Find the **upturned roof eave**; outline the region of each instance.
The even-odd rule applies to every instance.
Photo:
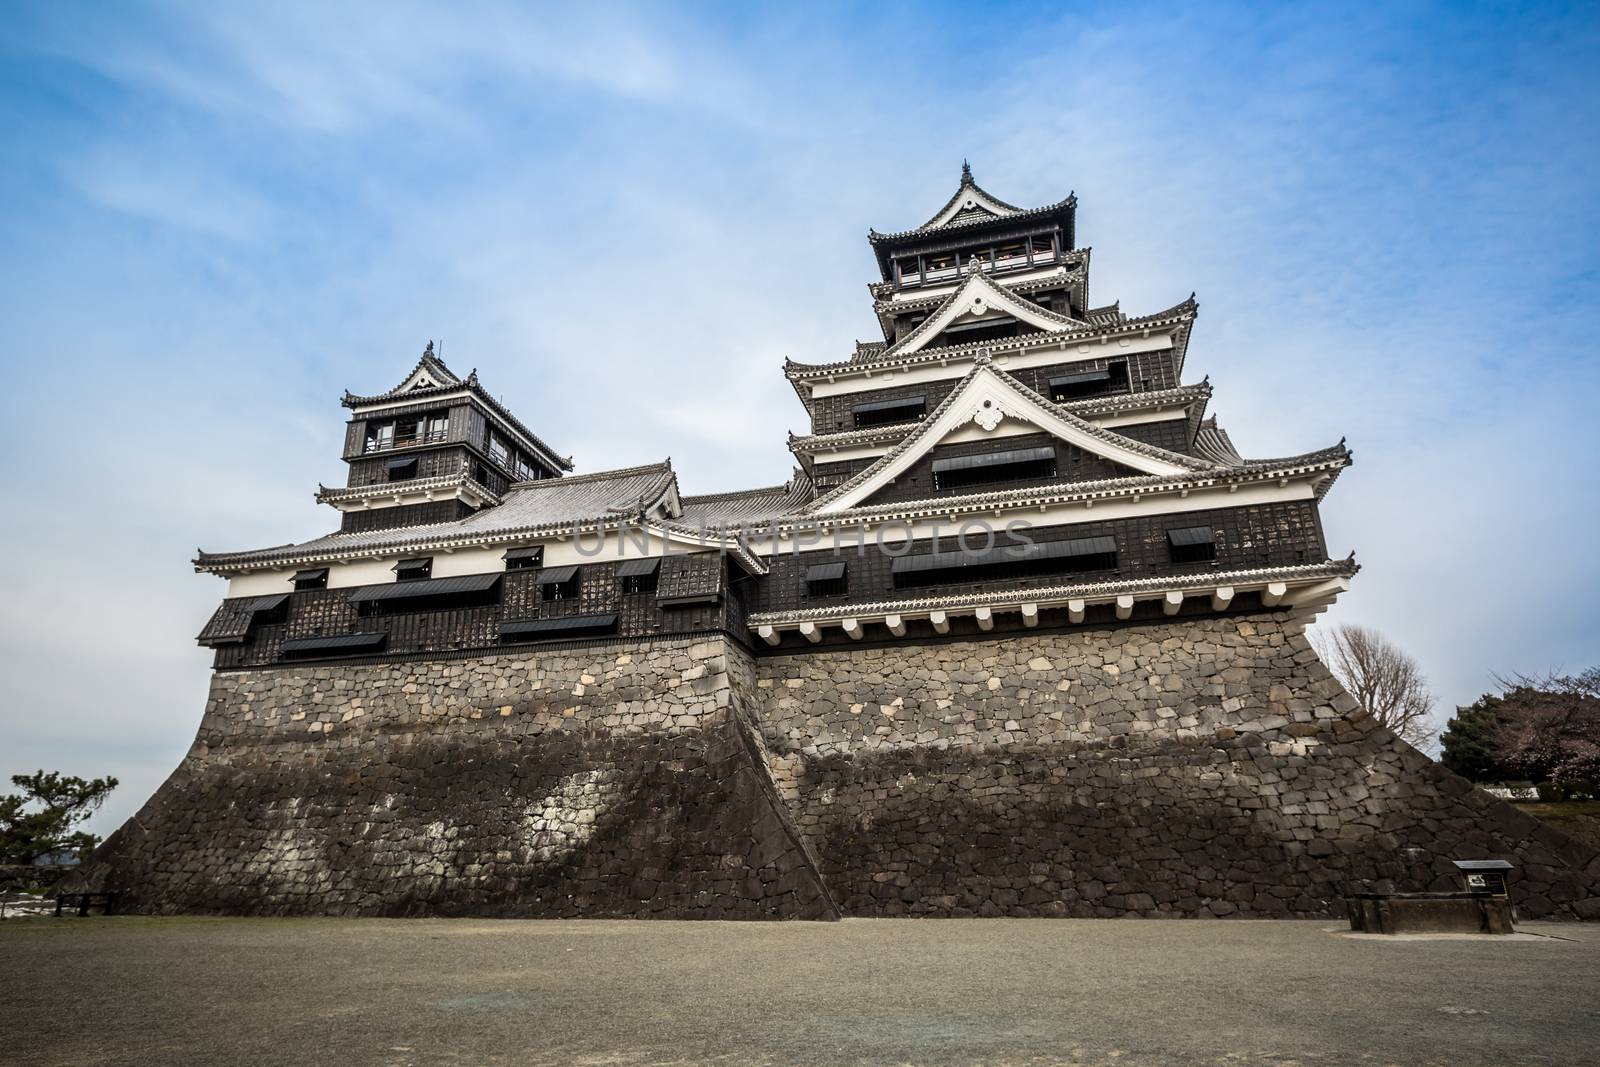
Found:
[[[952,497],[932,497],[825,513],[807,513],[786,518],[789,524],[828,525],[890,522],[943,514],[961,514],[1068,504],[1189,491],[1286,479],[1301,479],[1337,473],[1350,464],[1349,451],[1323,450],[1296,461],[1275,462],[1175,475],[1144,475],[1042,486]]]
[[[868,240],[876,249],[917,239],[942,235],[956,231],[974,230],[987,226],[994,226],[1047,217],[1052,214],[1076,209],[1077,200],[1074,192],[1059,201],[1034,208],[1020,208],[1006,203],[986,193],[974,183],[972,187],[999,205],[1010,209],[1014,213],[934,226],[932,222],[945,212],[961,195],[961,189],[927,223],[913,229],[891,232],[881,232],[869,228]]]
[[[397,493],[408,494],[455,488],[468,488],[492,504],[499,504],[501,497],[464,472],[398,482],[387,482],[366,486],[329,487],[319,484],[315,498],[317,502],[330,504],[335,502],[366,497],[392,496]]]
[[[997,341],[974,342],[964,345],[919,350],[911,355],[865,363],[846,361],[823,364],[807,364],[789,359],[785,360],[784,373],[792,382],[805,383],[843,376],[868,375],[889,369],[974,358],[983,352],[1004,349],[1033,347],[1040,343],[1067,343],[1104,336],[1111,337],[1192,323],[1198,313],[1198,304],[1192,296],[1172,308],[1146,316],[1103,325],[1088,324],[1082,328],[1059,332],[1039,331]]]

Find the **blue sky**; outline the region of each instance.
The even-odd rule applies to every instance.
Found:
[[[783,431],[805,427],[781,360],[837,360],[876,330],[864,284],[874,273],[865,231],[918,225],[952,193],[963,157],[996,196],[1030,206],[1079,193],[1079,243],[1094,246],[1091,298],[1145,314],[1198,292],[1201,308],[1188,371],[1215,384],[1213,408],[1246,454],[1282,455],[1349,439],[1357,457],[1324,508],[1331,551],[1356,550],[1364,569],[1332,618],[1375,625],[1419,657],[1445,707],[1472,699],[1502,673],[1599,662],[1596,470],[1600,285],[1600,18],[1594,5],[655,5],[270,5],[52,5],[10,5],[0,43],[0,267],[10,517],[0,532],[12,574],[0,606],[0,774],[46,767],[125,782],[96,825],[106,831],[137,807],[183,755],[203,711],[209,654],[192,643],[223,587],[189,567],[194,550],[257,547],[326,533],[337,517],[310,499],[317,483],[342,484],[340,391],[390,387],[434,338],[451,366],[480,376],[583,471],[672,457],[688,493],[781,483],[791,470]]]

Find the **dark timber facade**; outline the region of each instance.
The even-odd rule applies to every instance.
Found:
[[[989,195],[964,166],[957,192],[922,227],[869,236],[878,276],[868,286],[881,336],[836,361],[783,366],[809,421],[788,443],[797,467],[782,486],[684,496],[669,462],[582,474],[484,389],[428,351],[393,390],[345,399],[347,484],[317,494],[340,513],[339,529],[303,544],[199,555],[196,568],[228,579],[229,592],[198,637],[215,655],[213,694],[193,753],[144,810],[102,848],[96,873],[145,910],[710,917],[832,917],[840,915],[1324,915],[1352,880],[1413,889],[1453,886],[1452,858],[1505,857],[1520,864],[1530,914],[1599,915],[1600,858],[1444,773],[1367,718],[1318,663],[1302,630],[1349,585],[1357,565],[1328,551],[1318,508],[1351,457],[1343,442],[1294,456],[1246,459],[1207,411],[1212,387],[1185,371],[1198,306],[1192,297],[1145,316],[1090,299],[1090,251],[1076,244],[1076,197],[1028,210]]]

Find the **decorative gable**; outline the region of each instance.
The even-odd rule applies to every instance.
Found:
[[[1022,213],[1023,209],[1000,200],[979,187],[973,178],[969,164],[963,160],[962,178],[957,192],[934,216],[919,229],[926,230],[988,218],[1002,218]]]
[[[966,280],[918,328],[882,353],[885,359],[906,356],[926,348],[945,330],[952,326],[998,316],[1008,316],[1041,332],[1065,332],[1087,328],[1087,323],[1049,311],[1001,286],[984,274],[978,260],[973,260],[966,269]]]
[[[435,354],[433,341],[429,341],[421,359],[408,377],[391,391],[389,395],[403,394],[419,390],[457,387],[463,384],[461,379],[451,372]]]
[[[1160,449],[1096,427],[1052,403],[980,357],[977,365],[943,403],[912,433],[875,463],[814,503],[810,511],[814,514],[838,513],[864,504],[920,463],[933,461],[932,452],[941,445],[994,437],[996,451],[1007,447],[1003,439],[1037,432],[1063,442],[1133,476],[1174,476],[1217,468],[1216,464]]]

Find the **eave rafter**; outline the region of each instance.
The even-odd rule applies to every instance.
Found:
[[[980,629],[991,629],[995,612],[1019,612],[1023,626],[1036,626],[1040,610],[1066,610],[1070,624],[1083,623],[1089,606],[1112,605],[1117,619],[1128,620],[1139,602],[1159,602],[1164,615],[1176,615],[1186,600],[1204,601],[1212,611],[1230,610],[1239,593],[1258,593],[1264,606],[1278,610],[1319,611],[1346,589],[1359,568],[1353,556],[1344,560],[1292,566],[1180,575],[887,600],[783,612],[753,613],[747,620],[748,628],[771,646],[780,643],[783,632],[801,632],[811,641],[819,640],[825,627],[836,626],[853,639],[860,639],[867,624],[883,625],[891,635],[904,636],[907,622],[926,620],[937,633],[948,633],[950,618],[972,616]]]

